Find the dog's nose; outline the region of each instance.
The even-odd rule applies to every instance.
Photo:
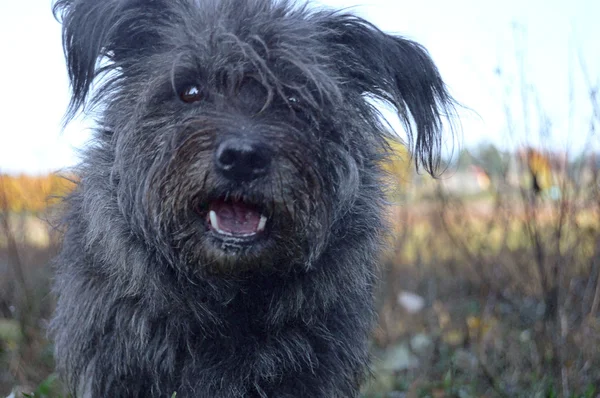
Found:
[[[215,161],[217,168],[221,174],[230,179],[237,181],[250,181],[263,175],[267,172],[271,162],[271,155],[269,149],[263,144],[254,140],[231,138],[220,143],[215,154]]]

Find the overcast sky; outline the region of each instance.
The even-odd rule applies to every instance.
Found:
[[[529,97],[547,116],[552,125],[552,135],[547,139],[557,148],[568,146],[575,148],[584,146],[584,137],[588,129],[591,111],[579,59],[583,59],[593,83],[598,84],[600,73],[600,0],[508,0],[498,1],[476,0],[323,0],[319,3],[337,7],[349,7],[387,32],[403,35],[426,45],[455,97],[472,111],[461,111],[462,146],[472,146],[486,139],[505,147],[524,141],[526,137],[508,138],[504,109],[506,103],[518,110],[519,76],[515,53],[524,51],[524,73],[533,92]],[[0,0],[0,172],[18,172],[41,173],[66,167],[77,162],[74,148],[81,147],[89,136],[82,122],[74,122],[61,132],[60,122],[68,101],[68,86],[60,40],[60,25],[52,18],[50,0],[7,1]],[[535,133],[526,139],[536,142]]]

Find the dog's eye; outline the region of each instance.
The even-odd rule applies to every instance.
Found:
[[[184,102],[189,103],[193,103],[201,100],[202,98],[201,90],[200,90],[199,86],[195,85],[190,85],[180,92],[180,99]]]

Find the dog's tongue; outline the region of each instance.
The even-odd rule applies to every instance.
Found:
[[[251,235],[261,231],[264,227],[264,222],[261,222],[261,215],[256,207],[242,202],[212,201],[209,206],[211,227],[219,232],[234,235]]]

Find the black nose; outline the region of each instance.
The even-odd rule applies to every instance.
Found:
[[[215,154],[215,163],[217,168],[222,175],[230,179],[237,181],[249,181],[266,174],[271,162],[271,154],[267,147],[263,144],[254,140],[231,138],[220,143]]]

